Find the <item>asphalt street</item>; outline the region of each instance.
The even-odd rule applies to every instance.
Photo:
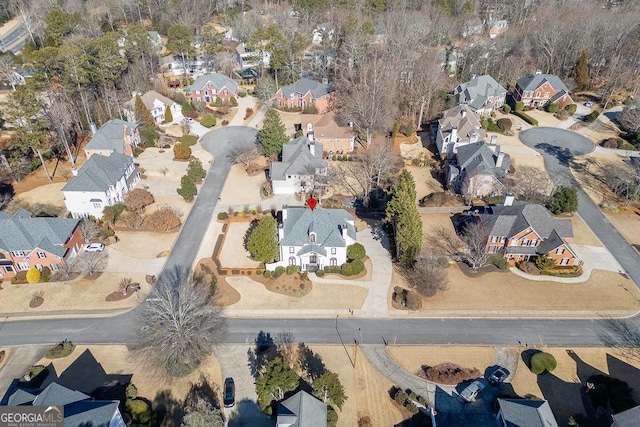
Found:
[[[569,185],[577,188],[578,198],[578,212],[581,217],[617,260],[639,289],[640,287],[640,257],[636,252],[602,213],[598,207],[582,189],[570,173],[569,166],[574,156],[590,153],[594,148],[594,144],[582,135],[564,129],[540,127],[521,132],[520,138],[524,144],[542,153],[548,173],[553,179],[555,184]]]

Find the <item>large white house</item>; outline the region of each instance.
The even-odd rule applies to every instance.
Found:
[[[115,152],[108,156],[96,154],[92,155],[72,179],[62,188],[65,204],[68,210],[74,218],[93,216],[98,218],[102,217],[104,207],[113,205],[123,201],[124,195],[134,188],[140,177],[132,157]]]
[[[162,95],[154,91],[149,91],[144,94],[137,92],[132,93],[132,97],[130,100],[123,104],[123,111],[125,114],[127,121],[134,123],[136,122],[135,113],[135,96],[140,95],[142,101],[153,117],[155,122],[159,124],[165,122],[165,115],[167,107],[169,107],[172,114],[174,123],[179,123],[182,118],[182,109],[181,105]]]
[[[459,105],[443,112],[443,116],[438,122],[438,128],[436,138],[436,143],[440,157],[443,159],[452,159],[457,152],[459,146],[480,142],[486,138],[486,133],[482,128],[477,116],[473,113],[468,105]]]
[[[287,194],[304,193],[315,190],[319,185],[326,175],[328,165],[326,160],[323,160],[323,145],[303,136],[291,141],[283,145],[281,162],[272,162],[270,166],[270,177],[272,184],[274,194]]]
[[[483,75],[479,76],[473,75],[470,81],[461,84],[455,89],[454,94],[458,103],[468,105],[473,112],[482,115],[490,115],[494,110],[504,106],[507,90],[489,75]]]
[[[279,266],[299,265],[302,271],[315,271],[326,266],[339,266],[347,262],[347,248],[356,242],[356,232],[354,216],[342,209],[326,209],[318,206],[313,210],[307,207],[289,208],[285,205],[282,210],[282,221],[278,226],[279,250],[280,261],[266,265],[268,269],[272,270]]]

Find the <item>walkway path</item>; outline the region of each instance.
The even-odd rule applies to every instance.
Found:
[[[35,345],[27,345],[25,346],[15,346],[9,349],[7,359],[0,369],[0,399],[4,396],[8,389],[12,387],[14,379],[20,378],[26,373],[28,369],[41,359],[44,353],[44,347]],[[4,401],[0,403],[6,404]]]

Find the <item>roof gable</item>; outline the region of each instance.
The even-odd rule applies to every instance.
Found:
[[[543,400],[511,399],[498,399],[499,405],[501,409],[504,421],[508,427],[559,427],[547,401]]]
[[[319,206],[313,210],[306,208],[287,208],[286,218],[283,222],[284,232],[284,236],[280,242],[281,245],[290,246],[315,246],[306,251],[320,253],[319,250],[323,250],[327,247],[346,247],[347,245],[342,233],[343,228],[346,224],[347,235],[355,241],[356,235],[353,215],[342,209],[326,209]],[[315,242],[310,242],[310,235],[315,233]],[[321,248],[314,248],[318,246]]]
[[[225,87],[230,90],[235,94],[237,92],[238,84],[233,80],[219,73],[214,73],[207,75],[198,77],[191,86],[190,91],[199,91],[203,89],[209,81],[219,89],[221,89]]]
[[[306,137],[302,136],[284,144],[282,150],[282,162],[272,162],[270,166],[271,171],[270,175],[272,180],[284,180],[287,175],[311,175],[314,169],[323,169],[327,167],[328,163],[323,158],[323,144],[311,141]],[[311,154],[311,145],[314,144],[314,154]]]
[[[331,85],[317,82],[307,78],[302,78],[294,83],[285,86],[280,89],[283,95],[288,98],[292,95],[297,94],[304,96],[310,91],[312,95],[316,99],[334,92],[334,89]]]
[[[115,186],[118,181],[124,176],[126,171],[134,161],[131,157],[118,153],[112,153],[110,156],[96,155],[91,156],[78,172],[78,175],[72,178],[62,189],[63,192],[68,191],[97,192],[106,192],[110,187]]]
[[[91,397],[78,391],[72,390],[65,387],[54,382],[52,382],[34,399],[33,404],[35,406],[53,406],[62,405],[62,406],[89,399]]]
[[[558,76],[551,74],[530,74],[517,80],[516,83],[523,91],[534,91],[545,83],[548,82],[555,91],[559,91],[561,90],[568,91],[566,86]]]
[[[451,129],[456,128],[459,135],[468,139],[473,134],[477,134],[478,140],[482,140],[486,138],[486,133],[482,128],[479,120],[474,112],[466,105],[458,105],[444,112],[442,118],[438,121],[440,132],[444,133],[451,131]]]
[[[79,220],[66,218],[38,217],[33,218],[24,214],[28,211],[19,211],[12,217],[0,217],[0,228],[3,232],[0,241],[0,249],[8,252],[13,251],[31,251],[37,248],[41,249],[61,257],[65,255],[67,249],[62,246],[66,242],[73,232],[78,224]]]
[[[501,85],[492,77],[489,75],[480,75],[460,85],[456,88],[456,94],[463,94],[464,100],[472,100],[481,95],[485,99],[490,96],[497,96],[502,94],[506,94],[506,89]]]
[[[282,402],[279,403],[278,408],[277,425],[286,425],[290,427],[326,427],[327,423],[327,410],[326,405],[305,391],[300,391]]]
[[[138,125],[119,119],[113,119],[108,121],[99,129],[98,129],[89,142],[85,147],[85,150],[106,150],[113,151],[117,153],[124,153],[124,133],[129,133],[133,132],[137,129]]]

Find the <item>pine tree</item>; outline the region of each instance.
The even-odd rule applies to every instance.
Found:
[[[277,224],[275,219],[269,215],[261,219],[251,233],[247,241],[247,248],[253,260],[263,262],[265,263],[272,262],[278,259],[278,247]]]
[[[588,54],[586,50],[582,52],[574,69],[574,77],[580,89],[584,90],[588,88],[590,83],[588,63]]]
[[[260,375],[256,381],[256,390],[258,397],[258,402],[261,408],[265,409],[271,404],[272,400],[279,400],[283,399],[286,392],[295,390],[298,385],[299,377],[288,365],[282,357],[276,357],[267,367],[262,375]]]
[[[140,96],[136,94],[134,107],[135,113],[135,117],[137,122],[142,128],[147,129],[152,129],[155,127],[155,123],[154,119],[149,110],[144,104]]]
[[[188,175],[184,175],[181,179],[181,187],[177,189],[177,193],[184,198],[188,202],[192,201],[197,193],[197,188],[193,181]]]
[[[396,258],[403,266],[411,266],[420,252],[422,241],[422,222],[417,209],[415,184],[412,176],[410,172],[404,169],[401,173],[396,184],[392,187],[386,209],[387,220],[393,225],[396,250]]]
[[[347,397],[344,388],[341,383],[337,374],[331,371],[327,371],[319,376],[313,383],[313,394],[319,399],[324,401],[325,393],[328,400],[331,404],[336,406],[341,409]]]
[[[173,122],[173,117],[172,112],[170,106],[167,105],[165,111],[165,121],[166,123],[170,123]]]
[[[200,160],[195,158],[190,161],[186,172],[193,182],[199,182],[204,179],[206,175],[206,171],[204,169]]]
[[[552,196],[547,207],[552,213],[557,214],[568,212],[576,212],[578,205],[577,189],[572,187],[559,186]]]
[[[276,154],[281,154],[283,144],[288,141],[288,138],[285,131],[285,124],[282,122],[278,113],[275,109],[271,109],[265,114],[262,130],[259,131],[258,138],[263,147],[263,151],[266,156],[270,156]]]

